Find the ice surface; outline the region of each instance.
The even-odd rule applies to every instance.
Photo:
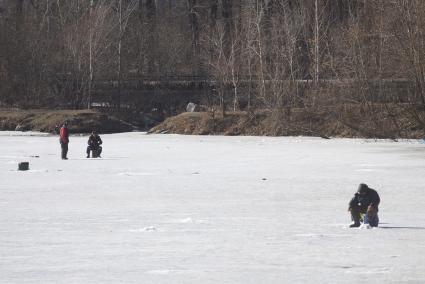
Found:
[[[416,140],[398,142],[351,139],[232,137],[149,135],[138,133],[102,135],[104,150],[102,159],[85,159],[86,137],[71,136],[68,161],[60,160],[60,147],[56,136],[7,132],[0,132],[0,283],[425,283],[425,146]],[[379,216],[381,221],[380,227],[367,230],[347,228],[350,222],[347,203],[361,181],[379,191],[382,199]],[[24,161],[30,162],[30,171],[17,171],[18,163]]]

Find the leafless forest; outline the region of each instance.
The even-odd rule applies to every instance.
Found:
[[[0,0],[0,102],[2,106],[90,109],[95,103],[102,103],[111,108],[150,108],[159,102],[165,109],[177,108],[179,103],[187,102],[192,94],[197,102],[220,111],[265,109],[284,110],[295,108],[361,105],[365,110],[387,109],[395,105],[417,110],[425,108],[425,1],[419,0],[163,0]],[[422,123],[418,114],[415,118]]]

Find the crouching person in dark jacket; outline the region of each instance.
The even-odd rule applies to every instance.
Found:
[[[380,202],[380,198],[377,192],[363,183],[359,185],[357,193],[355,193],[354,197],[350,200],[349,205],[349,209],[353,223],[349,227],[360,227],[362,220],[364,224],[368,224],[372,227],[377,227],[379,222],[378,213],[378,207]]]
[[[90,158],[90,151],[92,151],[92,157],[95,158],[100,157],[100,155],[102,151],[102,147],[100,146],[103,142],[100,137],[97,133],[96,131],[93,131],[88,140],[88,145],[86,153],[87,153],[87,158]]]

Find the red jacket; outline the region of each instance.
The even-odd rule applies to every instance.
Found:
[[[64,143],[65,144],[69,143],[69,135],[68,130],[66,126],[62,126],[60,129],[60,143]]]

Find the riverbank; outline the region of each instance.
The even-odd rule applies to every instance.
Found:
[[[184,113],[167,119],[162,123],[152,128],[148,133],[166,133],[200,135],[237,135],[260,136],[313,136],[326,138],[333,137],[358,138],[403,139],[417,139],[425,137],[425,111],[398,106],[374,106],[374,109],[354,105],[350,106],[332,107],[316,109],[311,108],[285,109],[281,111],[269,111],[265,110],[253,112],[229,112],[224,116],[218,113],[200,112]]]
[[[93,129],[103,133],[114,133],[127,132],[135,130],[145,130],[149,133],[166,134],[252,136],[313,136],[326,138],[333,137],[359,138],[400,139],[420,139],[425,137],[425,113],[424,109],[400,105],[377,105],[366,107],[358,105],[345,105],[336,107],[306,108],[288,108],[277,111],[266,110],[227,112],[224,116],[218,112],[186,112],[166,119],[162,122],[158,120],[147,120],[147,116],[143,114],[113,113],[106,113],[95,110],[40,110],[0,109],[0,130],[23,131],[35,131],[53,133],[64,121],[68,121],[70,133],[90,133]]]
[[[126,122],[109,115],[93,110],[32,110],[10,109],[0,109],[0,130],[29,131],[37,131],[50,133],[54,133],[59,125],[66,121],[68,122],[70,133],[89,133],[93,130],[96,130],[102,133],[115,133],[132,131],[133,129],[132,125]]]

